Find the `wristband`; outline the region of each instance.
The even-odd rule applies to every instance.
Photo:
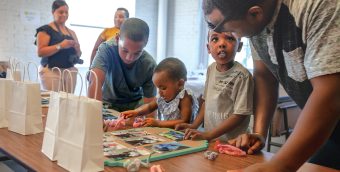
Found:
[[[56,47],[57,51],[58,50],[62,49],[61,44],[57,44]]]
[[[263,144],[265,144],[265,139],[260,133],[254,132],[253,131],[252,135],[256,135],[260,140],[262,143]]]

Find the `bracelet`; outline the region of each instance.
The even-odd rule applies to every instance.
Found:
[[[261,134],[257,132],[253,132],[252,135],[256,135],[260,140],[262,143],[263,144],[265,144],[265,139]]]

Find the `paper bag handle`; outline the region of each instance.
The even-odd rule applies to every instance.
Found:
[[[26,68],[29,82],[30,80],[31,82],[29,70],[29,67],[32,63],[35,67],[36,71],[36,82],[38,82],[38,67],[36,63],[30,61],[29,63],[28,61]]]
[[[11,57],[10,57],[8,62],[9,62],[10,69],[11,75],[12,77],[14,73],[13,72],[13,71],[15,67],[15,63],[16,59]]]
[[[90,75],[88,76],[91,77],[89,76],[93,74],[95,78],[96,83],[95,81],[96,86],[95,84],[95,88],[96,92],[95,90],[95,96],[94,96],[96,99],[97,95],[98,89],[97,91],[98,87],[98,78],[96,74],[93,70],[89,70],[86,75]],[[86,90],[87,93],[88,91],[88,87],[87,82],[85,82]]]
[[[83,79],[79,72],[75,71],[71,71],[67,69],[66,68],[63,72],[63,75],[61,76],[65,77],[65,75],[66,71],[69,76],[70,76],[71,80],[71,87],[74,88],[73,83],[73,81],[72,74],[70,73],[75,72],[76,72],[78,76],[79,74],[81,81],[81,88],[79,94],[79,98],[82,92],[83,86]],[[70,90],[73,92],[74,92],[74,90]],[[68,90],[68,88],[65,89]],[[66,86],[68,85],[67,83]]]
[[[58,70],[59,74],[58,77],[59,75],[58,81],[59,79],[59,83],[57,92],[59,92],[61,88],[61,82],[62,84],[61,79],[61,72],[60,68],[56,67],[54,67],[50,70],[53,72],[55,71],[53,70]],[[52,90],[54,90],[53,85],[54,87],[54,82],[53,84],[54,80],[52,80]]]
[[[12,73],[13,74],[15,73],[19,63],[20,64],[22,65],[24,70],[23,69],[22,81],[24,81],[26,69],[25,68],[23,62],[19,61],[15,64],[14,69]],[[15,75],[11,75],[13,76]]]

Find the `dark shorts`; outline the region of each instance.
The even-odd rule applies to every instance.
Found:
[[[331,136],[323,146],[313,155],[309,161],[311,163],[320,165],[335,169],[340,170],[340,126],[339,121]]]

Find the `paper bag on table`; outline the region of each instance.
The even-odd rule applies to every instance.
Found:
[[[39,133],[43,131],[41,104],[40,85],[36,80],[36,82],[28,81],[22,80],[24,81],[13,81],[11,85],[12,85],[12,90],[10,94],[9,103],[8,129],[8,130],[24,135],[34,134]],[[28,69],[29,65],[34,63],[28,63],[27,67]],[[38,71],[37,66],[35,65],[37,73]],[[25,71],[23,75],[25,77]],[[29,77],[29,72],[28,75]]]
[[[42,151],[50,160],[55,161],[56,159],[57,145],[58,125],[59,117],[64,114],[61,114],[61,109],[67,108],[62,106],[63,105],[67,105],[62,101],[67,101],[65,92],[58,92],[61,88],[61,82],[59,82],[59,88],[56,88],[57,92],[53,91],[50,92],[49,106],[47,115],[42,146]],[[52,72],[55,70],[59,71],[59,76],[61,77],[61,71],[59,68],[55,67],[53,69],[52,67]],[[60,80],[62,78],[57,78]],[[51,89],[54,90],[54,88]]]
[[[57,159],[58,165],[70,171],[80,172],[91,172],[104,170],[103,138],[102,119],[102,102],[97,100],[82,96],[78,96],[67,93],[67,101],[60,102],[64,108],[61,113],[66,115],[61,115],[58,122],[58,138]]]

